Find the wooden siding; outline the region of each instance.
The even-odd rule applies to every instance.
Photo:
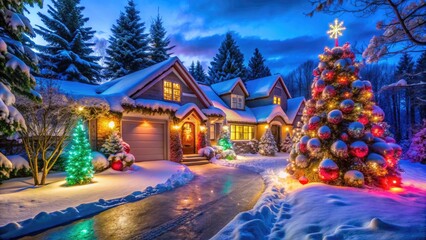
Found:
[[[164,78],[160,81],[159,81],[150,88],[135,97],[135,99],[139,98],[146,99],[151,99],[165,101],[175,103],[181,105],[183,105],[187,103],[195,103],[200,109],[204,108],[203,104],[201,102],[192,90],[174,73],[171,73]],[[175,83],[179,83],[181,87],[181,101],[179,102],[170,101],[164,100],[163,95],[163,81],[165,80],[170,81]]]
[[[251,100],[247,100],[246,103],[249,107],[257,107],[274,104],[273,103],[273,99],[274,95],[277,95],[277,92],[280,92],[279,96],[281,97],[281,106],[284,111],[288,110],[287,109],[287,101],[288,97],[283,86],[280,81],[277,81],[277,82],[273,88],[269,96],[261,98]]]

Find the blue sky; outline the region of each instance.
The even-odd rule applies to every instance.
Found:
[[[148,30],[152,19],[157,13],[158,8],[163,19],[165,27],[172,42],[176,47],[173,52],[188,66],[194,61],[200,60],[205,67],[209,65],[227,31],[232,31],[237,42],[244,55],[246,63],[256,47],[260,49],[273,73],[280,73],[284,74],[293,69],[308,59],[316,59],[326,46],[332,47],[334,43],[326,34],[329,24],[337,17],[345,22],[346,30],[340,39],[340,43],[349,42],[358,46],[366,46],[373,34],[380,34],[375,28],[375,24],[382,16],[374,16],[366,18],[362,18],[348,14],[340,16],[332,16],[324,14],[317,14],[310,18],[304,15],[312,9],[308,0],[293,1],[283,0],[252,0],[248,1],[224,0],[171,1],[163,0],[135,0],[142,19],[146,24]],[[97,36],[107,38],[110,33],[110,28],[126,5],[128,1],[118,0],[82,0],[81,4],[86,7],[84,13],[89,19],[87,25],[97,31]],[[34,26],[41,23],[37,15],[38,11],[46,12],[51,0],[45,0],[43,9],[36,7],[30,10],[29,17]],[[43,41],[37,37],[36,42]]]

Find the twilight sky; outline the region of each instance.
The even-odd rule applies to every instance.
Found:
[[[152,18],[156,16],[158,7],[165,27],[172,42],[176,46],[173,52],[188,66],[194,61],[200,60],[206,69],[216,52],[227,31],[232,31],[234,36],[244,55],[246,63],[252,55],[254,48],[258,48],[267,60],[266,64],[270,67],[273,73],[287,73],[308,59],[317,60],[318,54],[322,53],[324,46],[332,47],[334,42],[326,34],[329,25],[336,17],[323,14],[316,14],[313,18],[303,15],[311,10],[311,6],[308,0],[248,0],[218,0],[214,1],[206,0],[189,1],[151,0],[135,0],[142,19],[145,23],[148,31]],[[84,15],[90,19],[87,25],[97,31],[96,36],[107,38],[110,33],[110,29],[127,3],[127,0],[82,0],[81,4],[86,7]],[[340,39],[340,43],[350,42],[359,46],[366,46],[373,35],[379,33],[375,28],[375,23],[381,16],[375,16],[363,19],[352,15],[348,14],[337,17],[344,22],[347,30]],[[39,11],[46,12],[51,0],[45,0],[43,10],[37,7],[29,9],[31,14],[27,14],[33,25],[41,23],[36,13]],[[36,42],[43,41],[37,37]]]

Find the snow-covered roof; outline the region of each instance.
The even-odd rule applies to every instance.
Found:
[[[158,111],[160,110],[165,111],[169,111],[176,112],[181,106],[177,104],[169,102],[157,100],[149,99],[135,99],[133,105],[137,107],[143,107],[148,108],[154,111]]]
[[[242,80],[238,77],[239,78],[236,78],[221,82],[217,83],[211,85],[211,88],[220,96],[222,95],[231,93],[235,87],[236,87],[239,83],[247,97],[249,95],[247,90]]]
[[[198,107],[196,104],[192,103],[187,103],[182,106],[176,111],[175,116],[180,119],[181,119],[187,116],[187,114],[191,112],[191,111],[195,111],[202,120],[205,121],[209,119],[204,115],[204,114]]]
[[[277,74],[278,75],[274,75],[262,78],[252,80],[248,81],[245,82],[247,90],[249,94],[249,96],[246,100],[250,100],[269,96],[273,88],[277,82],[278,81],[280,81],[284,87],[284,90],[288,96],[288,98],[292,98],[287,88],[281,75]]]
[[[204,85],[200,84],[200,87],[211,101],[212,101],[214,107],[215,107],[223,111],[226,115],[226,117],[227,121],[236,122],[252,123],[256,123],[257,122],[256,118],[250,109],[246,105],[245,110],[238,110],[229,108],[223,100],[219,97],[211,87]]]
[[[291,123],[293,123],[296,116],[297,116],[297,112],[298,112],[303,102],[305,102],[305,98],[303,97],[297,97],[295,98],[291,98],[287,100],[287,109],[286,114]]]
[[[215,116],[226,117],[226,114],[220,109],[213,106],[211,106],[208,108],[202,109],[202,112],[207,116]]]
[[[291,124],[291,122],[285,113],[280,105],[275,104],[271,104],[271,105],[262,106],[253,108],[251,108],[252,111],[256,117],[258,123],[264,123],[264,122],[268,123],[278,116],[282,118],[283,118],[286,124]]]

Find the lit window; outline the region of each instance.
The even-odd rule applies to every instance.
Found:
[[[231,125],[231,140],[250,140],[254,138],[254,128],[253,126],[235,125]]]
[[[240,95],[231,94],[231,108],[236,109],[244,109],[244,96]]]
[[[181,89],[180,84],[176,83],[174,83],[165,80],[163,84],[163,94],[164,100],[175,101],[180,102],[181,100]]]
[[[273,99],[273,104],[281,105],[281,97],[277,96],[274,96]]]

